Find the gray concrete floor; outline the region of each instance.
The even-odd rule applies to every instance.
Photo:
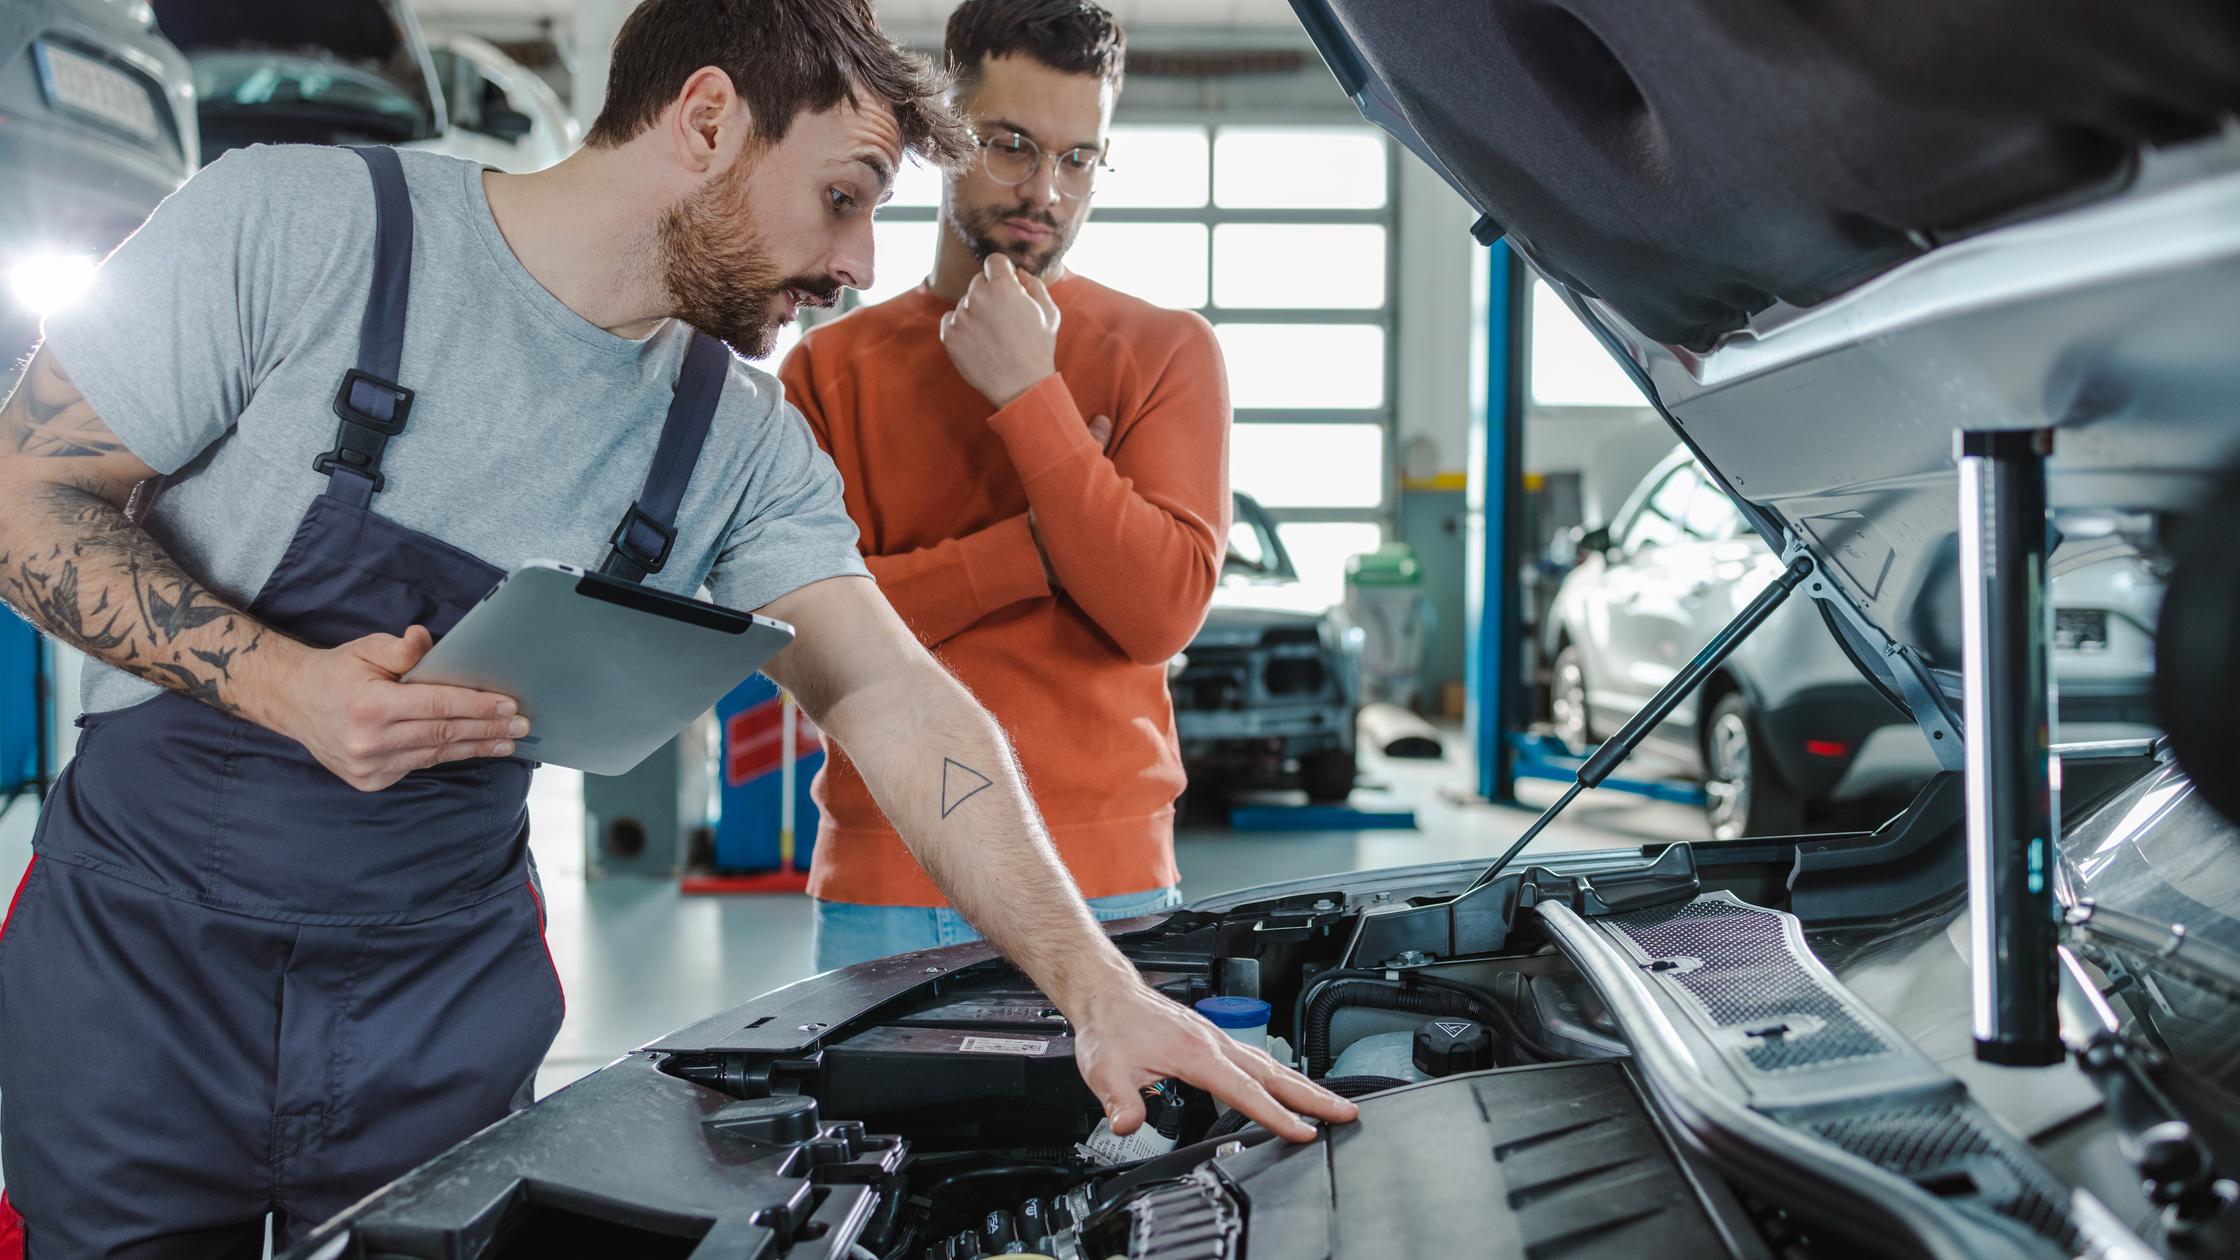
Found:
[[[672,882],[623,877],[585,880],[579,781],[568,771],[539,773],[531,802],[535,850],[546,888],[550,947],[568,993],[567,1019],[539,1077],[539,1094],[548,1093],[664,1033],[810,973],[810,905],[799,895],[683,896]],[[1464,806],[1446,798],[1473,781],[1466,759],[1459,755],[1441,763],[1368,761],[1363,779],[1416,807],[1418,830],[1239,833],[1193,825],[1177,835],[1185,895],[1193,897],[1275,879],[1497,854],[1560,790],[1560,784],[1526,783],[1519,791],[1528,807]],[[1622,794],[1591,791],[1535,842],[1532,853],[1551,853],[1703,836],[1699,811]],[[35,812],[27,801],[0,817],[0,890],[12,890],[28,859]]]

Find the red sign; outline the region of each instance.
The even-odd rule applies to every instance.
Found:
[[[782,756],[781,700],[774,698],[730,716],[725,727],[725,770],[727,787],[738,787],[758,778],[778,772]],[[821,732],[796,708],[795,719],[797,760],[823,750]]]

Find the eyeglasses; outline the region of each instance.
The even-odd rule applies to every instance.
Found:
[[[1016,131],[976,137],[982,153],[982,165],[991,178],[1004,186],[1016,186],[1029,180],[1040,170],[1045,153],[1033,140]],[[1069,197],[1082,197],[1090,191],[1099,167],[1108,169],[1102,149],[1077,146],[1053,155],[1055,178],[1059,192]]]

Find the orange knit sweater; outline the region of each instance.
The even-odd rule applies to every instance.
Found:
[[[839,468],[869,568],[902,618],[1005,727],[1060,853],[1086,897],[1145,891],[1175,883],[1172,804],[1184,785],[1164,670],[1198,630],[1216,583],[1231,516],[1227,471],[1228,394],[1221,358],[1209,325],[1193,314],[1157,308],[1071,274],[1049,289],[1061,312],[1055,374],[998,412],[956,373],[938,336],[939,317],[951,306],[924,286],[811,331],[786,360],[781,373],[787,391]],[[836,749],[812,789],[822,814],[809,891],[824,900],[931,907],[945,902],[875,805],[856,768]],[[1086,420],[1102,413],[1115,424],[1108,453],[1091,439]],[[1053,591],[1028,526],[1030,509],[1058,580]]]

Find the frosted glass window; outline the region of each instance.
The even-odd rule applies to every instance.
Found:
[[[1253,496],[1263,507],[1374,508],[1383,503],[1385,439],[1380,424],[1249,423],[1231,428],[1231,476],[1234,487]]]
[[[1383,543],[1382,528],[1374,523],[1336,522],[1292,522],[1279,525],[1278,533],[1300,576],[1303,590],[1315,603],[1335,605],[1343,600],[1345,563],[1350,557],[1374,550]]]
[[[1237,126],[1220,128],[1214,142],[1215,204],[1225,208],[1316,208],[1375,209],[1387,204],[1386,151],[1382,135],[1366,127]]]
[[[906,156],[893,184],[891,197],[885,205],[889,207],[935,207],[939,206],[943,185],[943,176],[939,169],[927,164],[913,156]]]
[[[1208,189],[1208,137],[1204,127],[1183,125],[1115,125],[1110,131],[1109,169],[1099,170],[1093,196],[1096,206],[1119,208],[1188,208],[1206,205]]]
[[[1225,358],[1233,407],[1240,409],[1265,408],[1333,410],[1377,408],[1384,402],[1384,329],[1373,325],[1291,325],[1224,323],[1215,328]]]
[[[1206,254],[1207,228],[1201,224],[1099,223],[1092,217],[1067,253],[1065,266],[1089,278],[1159,306],[1192,309],[1203,307],[1207,300]]]
[[[1224,224],[1214,229],[1214,299],[1225,307],[1374,309],[1385,304],[1386,236],[1383,226],[1339,224]]]
[[[1534,278],[1531,298],[1529,379],[1532,402],[1545,406],[1646,408],[1647,401],[1620,365],[1545,281]]]
[[[932,221],[878,221],[873,222],[874,284],[859,296],[859,304],[875,303],[908,291],[924,280],[931,271],[940,227]]]

